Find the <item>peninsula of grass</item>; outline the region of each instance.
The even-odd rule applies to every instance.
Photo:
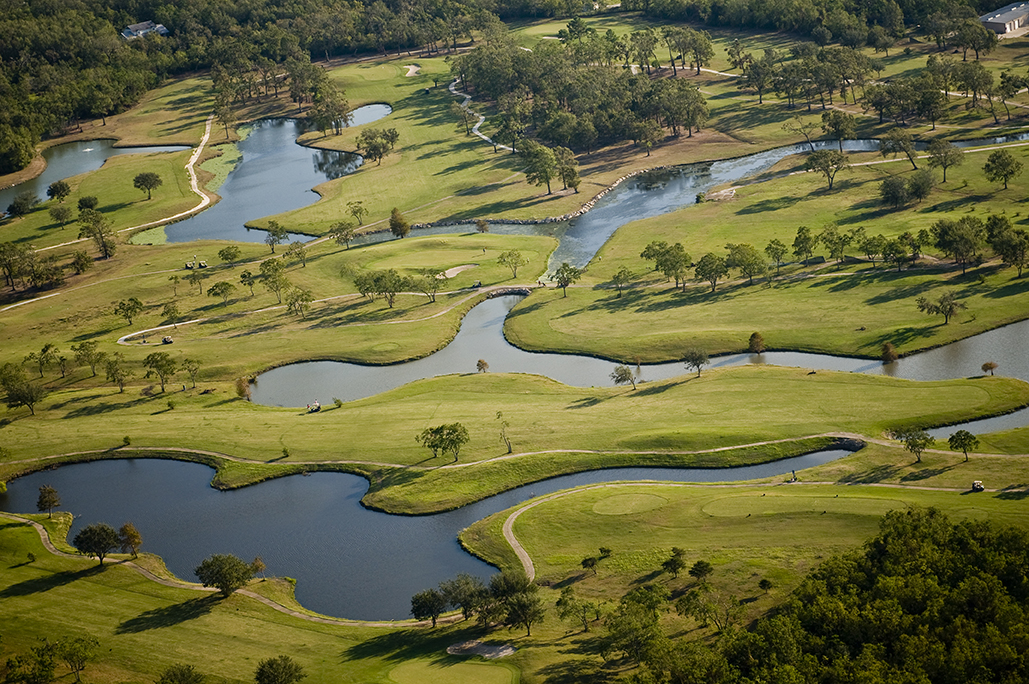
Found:
[[[567,298],[557,292],[516,306],[506,322],[505,333],[511,342],[526,349],[583,353],[625,361],[664,361],[678,358],[686,346],[699,345],[712,354],[745,351],[751,332],[760,331],[769,349],[810,351],[877,358],[888,341],[902,353],[940,346],[1029,316],[1029,282],[995,259],[964,274],[930,246],[914,269],[869,264],[856,245],[848,249],[849,262],[841,267],[830,262],[811,268],[790,262],[771,283],[760,277],[752,284],[735,273],[712,292],[709,284],[692,281],[683,293],[639,256],[650,241],[681,242],[695,262],[708,251],[724,255],[726,243],[749,243],[761,251],[773,238],[791,246],[798,226],[807,225],[816,235],[826,223],[835,221],[843,231],[863,226],[867,234],[895,237],[906,231],[916,233],[940,219],[1005,213],[1018,228],[1026,225],[1015,188],[1005,190],[987,182],[980,172],[985,153],[971,152],[925,202],[893,212],[878,203],[877,184],[889,174],[909,175],[910,165],[895,163],[856,167],[829,192],[815,174],[802,174],[737,188],[734,199],[696,205],[662,216],[631,223],[619,229],[590,264],[580,284],[569,289]],[[917,311],[917,297],[936,298],[952,290],[968,308],[946,324]],[[621,297],[609,281],[624,266],[634,278]],[[1010,150],[1024,162],[1029,160],[1025,147]]]
[[[328,359],[382,364],[422,357],[446,345],[458,331],[463,314],[483,297],[471,286],[477,281],[486,287],[532,282],[543,272],[556,241],[549,237],[469,233],[394,240],[347,249],[330,241],[308,248],[307,265],[289,260],[285,273],[291,284],[309,290],[316,300],[304,318],[288,312],[274,294],[257,282],[253,293],[239,281],[244,270],[258,275],[261,261],[273,257],[266,245],[242,243],[238,262],[222,264],[216,253],[227,245],[222,242],[171,244],[155,247],[124,245],[112,260],[99,260],[94,270],[72,278],[55,296],[7,309],[0,320],[0,330],[7,341],[0,360],[16,362],[45,343],[55,343],[70,359],[69,348],[85,339],[98,341],[101,351],[122,353],[135,373],[143,374],[139,362],[156,349],[202,361],[202,380],[228,380],[294,361]],[[357,294],[351,274],[393,268],[406,276],[415,276],[427,269],[436,272],[471,266],[441,283],[435,302],[419,291],[399,294],[393,308],[380,298],[374,302]],[[103,381],[83,366],[63,378],[47,373],[51,386],[90,385]],[[195,255],[210,264],[199,287],[184,280],[189,271],[182,266]],[[131,297],[139,298],[145,309],[130,322],[114,313],[116,303]],[[203,322],[180,325],[146,338],[137,335],[127,347],[115,341],[131,332],[198,319]],[[499,264],[496,257],[508,250],[518,250],[526,262],[515,280],[509,268]],[[229,281],[236,288],[225,301],[205,293],[213,282]],[[163,347],[159,342],[165,333],[174,337],[175,347]],[[170,304],[179,310],[176,319],[164,314]],[[280,247],[273,258],[281,258],[285,247]]]
[[[452,508],[525,483],[569,472],[635,464],[715,467],[768,461],[826,446],[827,442],[771,445],[729,453],[678,454],[839,432],[876,436],[897,427],[942,425],[1010,411],[1029,403],[1029,384],[1010,378],[989,377],[933,382],[915,382],[875,376],[753,366],[718,370],[640,385],[640,389],[570,387],[542,377],[517,374],[472,374],[428,379],[312,415],[304,410],[258,406],[233,397],[231,388],[223,385],[162,394],[131,388],[123,394],[107,388],[63,390],[53,393],[30,417],[24,409],[0,412],[8,455],[0,466],[0,479],[53,464],[40,458],[73,452],[110,450],[111,458],[133,455],[115,450],[128,435],[134,447],[156,450],[182,448],[213,452],[249,461],[221,486],[232,486],[297,472],[295,466],[356,471],[373,482],[369,504],[396,512],[427,512]],[[456,464],[449,455],[434,457],[413,438],[428,426],[461,421],[471,435]],[[497,411],[503,412],[515,453],[509,457],[498,441]],[[596,453],[564,454],[563,450]]]
[[[721,486],[637,482],[594,485],[543,497],[490,516],[463,531],[460,538],[467,549],[502,568],[522,567],[502,534],[502,525],[515,510],[531,505],[513,522],[513,533],[531,557],[538,579],[547,584],[574,585],[578,594],[611,600],[641,582],[657,582],[678,593],[696,582],[684,572],[676,579],[660,569],[675,547],[683,549],[688,569],[696,560],[706,560],[716,568],[710,579],[714,591],[750,597],[746,611],[751,618],[770,608],[822,559],[854,548],[875,534],[880,516],[892,509],[934,505],[955,520],[987,518],[1002,525],[1029,526],[1029,511],[1022,501],[989,493],[967,496],[967,492],[875,487],[792,484]],[[581,568],[582,558],[599,556],[600,546],[613,550],[609,557],[601,558],[596,575]],[[774,597],[757,589],[761,578],[771,579],[775,588]]]

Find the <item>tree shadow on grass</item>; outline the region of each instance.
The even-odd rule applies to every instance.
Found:
[[[220,595],[212,594],[188,600],[182,603],[146,611],[133,618],[124,621],[115,628],[115,634],[130,634],[139,633],[154,629],[174,626],[203,616],[209,613],[220,600]]]
[[[1010,486],[997,493],[994,498],[1005,500],[1023,500],[1029,497],[1029,485],[1024,484]]]
[[[99,565],[92,565],[87,568],[75,571],[65,571],[48,574],[30,579],[11,585],[0,591],[0,599],[27,596],[40,593],[54,589],[94,575],[103,571]]]
[[[952,470],[955,466],[946,466],[948,467],[930,468],[925,468],[908,473],[904,475],[900,478],[901,482],[919,481],[940,475]]]
[[[449,629],[402,629],[385,633],[357,643],[343,650],[340,656],[341,663],[357,659],[370,659],[375,658],[395,662],[400,662],[417,658],[427,658],[436,663],[459,662],[463,660],[446,653],[446,647],[472,637],[469,633],[474,630],[473,625],[468,625],[470,629],[457,631]]]
[[[604,684],[615,681],[617,672],[606,670],[601,663],[593,659],[569,659],[547,665],[539,669],[536,674],[543,677],[546,684],[580,684],[587,681],[593,684]]]
[[[636,397],[645,396],[649,396],[659,394],[671,389],[679,385],[690,381],[697,376],[692,376],[683,380],[659,382],[652,381],[639,384],[635,394]],[[682,372],[686,372],[685,365]]]
[[[881,465],[862,472],[846,474],[840,477],[839,482],[846,484],[861,484],[876,483],[886,481],[895,478],[903,466]]]

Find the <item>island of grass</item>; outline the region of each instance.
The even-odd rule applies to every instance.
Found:
[[[138,449],[152,450],[165,457],[199,458],[174,451],[177,447],[199,452],[203,460],[221,469],[219,486],[238,486],[276,476],[317,469],[343,470],[364,475],[373,483],[364,503],[389,512],[426,513],[458,507],[519,485],[565,473],[636,464],[689,467],[721,467],[765,462],[830,446],[836,434],[879,438],[884,432],[902,427],[943,425],[1011,411],[1029,404],[1029,384],[1011,378],[985,377],[934,382],[915,382],[885,377],[746,365],[642,384],[639,389],[569,387],[543,377],[517,374],[472,374],[434,378],[311,414],[304,410],[258,406],[230,396],[230,386],[213,384],[216,392],[124,393],[105,388],[59,390],[34,417],[10,408],[2,414],[7,455],[0,467],[3,479],[63,461],[139,455]],[[428,426],[461,422],[471,437],[456,463],[449,455],[435,457],[413,439]],[[504,417],[514,453],[509,455],[499,442],[498,410]],[[126,435],[134,448],[117,450]],[[96,419],[116,412],[118,421]]]

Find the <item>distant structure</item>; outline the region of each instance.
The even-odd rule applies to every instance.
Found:
[[[980,17],[981,24],[998,34],[1003,35],[1014,31],[1029,23],[1029,2],[1017,2],[1001,8]]]
[[[159,35],[166,36],[170,33],[166,27],[162,24],[156,24],[152,21],[147,21],[131,25],[124,29],[121,34],[123,38],[129,40],[141,37],[156,31]]]

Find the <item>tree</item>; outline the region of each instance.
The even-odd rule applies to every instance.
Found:
[[[992,152],[989,156],[986,163],[983,167],[987,180],[993,182],[1002,181],[1004,184],[1004,189],[1008,189],[1008,181],[1017,176],[1022,172],[1023,166],[1021,162],[1017,161],[1011,153],[1003,149]]]
[[[498,263],[511,269],[513,278],[517,278],[517,271],[520,267],[529,263],[528,259],[524,258],[518,250],[510,250],[501,253],[497,259]]]
[[[140,300],[134,297],[125,300],[119,301],[114,310],[114,313],[123,317],[127,320],[128,325],[132,325],[132,320],[143,311],[144,306]]]
[[[1016,267],[1019,279],[1022,275],[1023,270],[1029,262],[1029,232],[1021,228],[1004,230],[992,242],[993,249],[1001,256],[1003,263]]]
[[[340,221],[330,225],[329,234],[338,245],[345,245],[348,250],[350,243],[356,235],[356,227],[351,221]]]
[[[805,168],[808,170],[814,170],[820,173],[826,178],[828,185],[828,190],[832,190],[835,177],[839,171],[849,167],[849,158],[841,152],[834,150],[819,150],[810,153],[805,162]]]
[[[884,364],[889,364],[895,362],[899,357],[893,344],[889,342],[885,342],[882,347],[881,358]]]
[[[792,120],[783,123],[781,128],[786,131],[791,133],[803,135],[811,149],[812,153],[816,151],[811,135],[819,125],[813,121],[804,121],[799,115],[795,115]]]
[[[73,540],[73,544],[79,552],[98,559],[101,566],[106,555],[118,548],[119,544],[118,533],[111,527],[104,523],[96,523],[85,527],[78,532]]]
[[[5,402],[9,408],[16,408],[24,406],[30,409],[30,414],[34,416],[34,407],[45,399],[49,394],[42,384],[32,383],[26,379],[22,370],[12,364],[6,364],[0,371],[0,382],[5,392]]]
[[[472,112],[466,107],[455,101],[450,104],[450,110],[451,114],[460,120],[466,132],[466,136],[471,135],[471,124],[476,118],[473,112]]]
[[[177,329],[177,320],[180,318],[181,314],[179,307],[173,302],[168,302],[162,309],[162,315],[166,321],[170,321]]]
[[[840,232],[836,223],[827,223],[817,237],[817,240],[823,244],[828,250],[831,258],[835,259],[839,264],[845,257],[845,253],[846,247],[850,245],[852,239],[850,235]]]
[[[176,363],[167,352],[152,352],[143,360],[143,366],[148,369],[146,373],[145,377],[149,378],[155,376],[159,378],[161,386],[161,392],[165,392],[165,384],[168,379],[173,376],[178,368]]]
[[[242,254],[240,248],[234,245],[230,245],[222,249],[218,252],[218,256],[224,263],[234,263],[239,260]]]
[[[562,289],[564,297],[567,297],[566,288],[580,279],[583,274],[583,270],[573,266],[564,261],[551,278],[551,280],[555,280]]]
[[[226,281],[219,281],[208,287],[207,292],[208,296],[215,297],[219,297],[223,299],[223,305],[227,304],[227,299],[235,291],[236,287],[233,283]]]
[[[17,194],[12,202],[7,208],[7,213],[12,216],[22,216],[29,213],[38,205],[40,200],[33,191],[29,190]]]
[[[557,175],[562,181],[564,189],[571,188],[577,193],[581,183],[581,179],[578,172],[578,163],[572,151],[565,147],[559,146],[553,149],[557,166]]]
[[[348,201],[347,206],[347,210],[354,218],[358,223],[358,225],[363,225],[363,221],[362,218],[368,213],[368,209],[363,206],[363,202],[359,200],[355,201]]]
[[[548,195],[552,193],[550,182],[558,176],[557,160],[552,150],[543,145],[529,139],[522,146],[522,154],[526,157],[527,167],[525,172],[527,182],[539,186],[546,185],[548,189]]]
[[[783,259],[788,252],[788,249],[784,243],[777,239],[772,239],[765,248],[765,253],[773,260],[776,265],[776,275],[778,275]]]
[[[48,518],[52,518],[52,512],[53,508],[60,507],[61,503],[60,497],[56,489],[49,485],[44,485],[39,488],[39,495],[37,501],[37,510],[41,512],[48,511]]]
[[[981,365],[981,369],[984,374],[988,372],[993,376],[995,370],[998,366],[998,364],[994,362],[987,362]]]
[[[489,368],[488,362],[484,359],[479,359],[476,364],[476,369],[478,373],[484,373],[488,372]]]
[[[919,202],[929,197],[935,184],[932,172],[928,169],[920,169],[912,174],[908,179],[906,189],[909,197]]]
[[[441,591],[431,588],[417,593],[411,599],[411,612],[416,620],[424,620],[431,619],[433,627],[436,627],[438,617],[445,609],[447,605],[446,599]]]
[[[270,269],[268,273],[262,273],[262,285],[271,292],[276,295],[278,304],[282,304],[282,293],[289,290],[291,284],[287,277],[279,270]],[[264,271],[264,265],[270,262],[267,261],[262,264],[262,271]]]
[[[815,247],[817,246],[818,240],[807,226],[799,226],[795,239],[793,243],[793,254],[798,258],[802,258],[806,262],[811,259]]]
[[[763,578],[758,582],[758,586],[766,595],[769,590],[773,588],[774,586],[773,582],[767,578]]]
[[[72,262],[71,262],[76,274],[80,275],[91,269],[94,265],[93,258],[88,255],[84,250],[77,250],[73,253]]]
[[[702,367],[710,362],[706,351],[697,347],[690,347],[685,350],[682,359],[688,369],[695,369],[697,372],[697,377],[700,377]]]
[[[162,673],[156,684],[203,684],[205,679],[204,675],[197,671],[193,665],[177,664],[168,667]]]
[[[118,532],[119,538],[119,545],[122,553],[131,553],[134,558],[137,557],[138,550],[141,546],[143,541],[141,535],[135,526],[131,522],[127,522],[120,527]]]
[[[960,149],[958,148],[949,141],[938,138],[934,138],[929,144],[928,149],[929,159],[928,163],[931,168],[941,168],[943,172],[943,182],[946,182],[946,177],[948,168],[959,166],[964,160],[964,156]]]
[[[49,184],[46,193],[51,200],[56,200],[60,203],[63,203],[64,199],[71,193],[71,189],[68,183],[62,179]]]
[[[36,363],[41,379],[44,375],[44,369],[57,362],[59,354],[59,350],[54,343],[45,343],[39,352],[32,352],[25,357],[26,362],[31,361]]]
[[[599,565],[599,559],[591,556],[581,559],[580,566],[585,570],[592,571],[593,575],[597,575],[597,569]]]
[[[91,209],[81,211],[78,221],[82,225],[79,235],[79,239],[86,238],[92,239],[101,256],[108,259],[116,253],[117,247],[116,237],[111,224],[101,213]]]
[[[95,659],[99,643],[94,637],[78,637],[58,643],[55,653],[76,676],[76,683],[81,681],[81,673],[89,662]]]
[[[766,348],[763,336],[758,332],[753,332],[749,339],[748,346],[748,352],[754,354],[763,354]]]
[[[391,212],[389,220],[389,228],[391,233],[398,238],[404,238],[409,234],[411,229],[409,224],[401,212],[395,206]]]
[[[434,458],[440,455],[444,455],[448,452],[454,453],[454,461],[458,460],[460,450],[469,440],[468,430],[460,423],[451,423],[424,429],[420,434],[415,437],[415,441],[429,449],[433,454]]]
[[[575,596],[574,587],[567,586],[562,589],[561,595],[556,604],[560,619],[571,621],[582,626],[583,632],[589,632],[591,617],[596,618],[601,610],[598,602],[581,599]]]
[[[261,660],[255,673],[256,684],[295,684],[306,677],[301,665],[287,655]]]
[[[49,208],[49,214],[54,221],[60,224],[62,228],[72,219],[72,208],[65,206],[60,205]]]
[[[253,578],[253,572],[251,566],[234,555],[228,554],[214,554],[203,561],[195,568],[194,573],[205,587],[216,587],[226,599],[238,589],[243,587]]]
[[[136,175],[133,181],[134,187],[147,192],[148,196],[149,201],[152,195],[152,191],[162,185],[163,181],[157,173],[151,172],[144,172]]]
[[[940,296],[939,299],[934,302],[925,297],[917,297],[916,302],[918,310],[929,315],[943,315],[945,318],[945,325],[949,323],[949,319],[959,311],[967,308],[966,303],[956,300],[956,293],[952,291],[948,291]]]
[[[99,202],[97,196],[83,196],[78,199],[77,206],[80,212],[84,212],[86,210],[95,210]]]
[[[767,270],[767,265],[764,258],[760,256],[760,252],[750,244],[730,244],[725,245],[729,253],[726,263],[726,267],[739,269],[742,275],[748,277],[749,284],[753,284],[754,275],[763,275]]]
[[[498,411],[495,419],[500,421],[500,441],[506,445],[508,454],[513,453],[513,446],[506,429],[510,427],[510,423],[504,419],[501,411]]]
[[[185,280],[191,285],[197,285],[200,294],[203,294],[203,288],[202,283],[207,277],[206,273],[196,270],[189,272],[185,277]]]
[[[192,383],[192,387],[196,388],[196,380],[202,363],[198,360],[193,358],[188,357],[182,360],[181,369],[187,372],[190,377]]]
[[[725,259],[713,253],[708,253],[702,257],[695,267],[696,278],[711,283],[711,291],[714,292],[719,279],[729,274]]]
[[[842,144],[844,139],[852,139],[856,137],[856,116],[842,111],[833,109],[822,113],[822,128],[825,133],[838,140],[839,144],[839,152],[843,153],[843,146]]]
[[[707,561],[703,560],[699,560],[689,569],[689,575],[701,583],[706,582],[707,577],[713,573],[713,566]]]
[[[130,375],[122,364],[123,358],[121,354],[117,352],[105,361],[105,367],[106,379],[110,382],[117,384],[120,392],[124,392],[124,386]]]
[[[935,443],[935,439],[927,433],[924,429],[916,428],[912,428],[894,432],[894,438],[898,440],[904,445],[905,449],[912,453],[916,456],[916,462],[921,462],[921,454],[927,448],[931,446]]]
[[[469,619],[474,613],[479,603],[485,599],[488,590],[480,578],[461,572],[455,579],[443,581],[439,585],[439,590],[442,594],[448,606],[460,608],[464,619]]]
[[[286,299],[287,303],[287,309],[290,313],[300,316],[302,319],[306,319],[306,313],[310,310],[311,304],[314,300],[313,295],[310,291],[304,288],[294,287],[289,289]]]
[[[286,241],[288,237],[286,229],[274,220],[270,220],[266,229],[266,236],[264,242],[271,248],[271,253],[275,253],[275,246]]]
[[[899,154],[904,154],[908,159],[912,165],[914,170],[918,168],[915,162],[916,152],[914,142],[910,133],[906,130],[896,127],[889,130],[885,136],[880,140],[880,152],[883,157],[891,156],[895,158]]]
[[[623,266],[612,276],[612,282],[617,289],[619,298],[621,297],[623,288],[633,279],[633,273],[628,268]]]
[[[615,368],[610,377],[616,385],[629,384],[631,383],[633,391],[636,389],[636,378],[634,372],[629,366],[623,364],[615,367]]]
[[[889,176],[882,181],[879,187],[879,194],[882,201],[896,209],[901,207],[909,201],[909,193],[907,184],[903,178],[899,176]]]
[[[680,572],[686,568],[686,563],[681,554],[674,553],[662,563],[662,569],[672,575],[673,579],[677,579]]]
[[[507,612],[503,624],[510,626],[521,626],[526,628],[527,636],[531,636],[531,626],[544,622],[545,616],[545,609],[543,601],[535,590],[519,592],[508,598],[505,602]],[[534,590],[536,585],[531,585]]]
[[[959,430],[948,437],[948,442],[951,449],[957,451],[959,450],[963,452],[965,457],[965,462],[968,462],[968,452],[979,447],[979,439],[974,435],[966,430]]]

